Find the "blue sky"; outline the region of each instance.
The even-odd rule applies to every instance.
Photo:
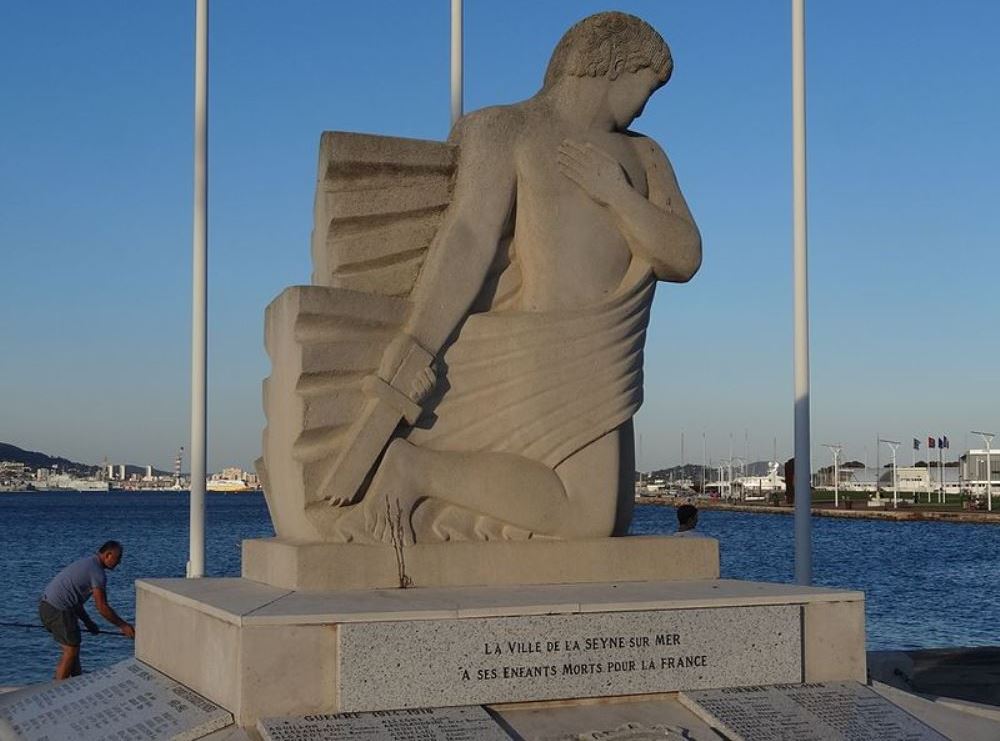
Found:
[[[178,445],[188,445],[194,2],[119,2],[7,4],[0,23],[0,85],[4,100],[0,142],[0,440],[92,462],[108,459],[169,468]],[[847,0],[809,5],[807,14],[813,465],[829,463],[821,443],[843,441],[847,458],[874,457],[874,438],[949,435],[957,454],[970,429],[1000,428],[998,292],[1000,233],[1000,58],[994,52],[1000,5],[987,1]],[[700,462],[703,432],[712,458],[741,452],[747,435],[752,458],[789,455],[792,437],[789,2],[662,0],[614,4],[649,20],[671,44],[676,65],[673,81],[653,98],[634,128],[656,138],[668,152],[703,235],[705,258],[701,272],[686,286],[660,285],[647,341],[646,404],[637,417],[644,468],[679,462],[682,431],[689,460]],[[261,342],[263,307],[287,285],[307,283],[315,161],[321,131],[344,130],[438,139],[448,135],[448,0],[351,3],[212,0],[210,104],[210,468],[250,464],[260,451],[260,383],[270,370]],[[552,48],[571,23],[608,5],[586,1],[466,0],[466,110],[524,99],[536,91]]]

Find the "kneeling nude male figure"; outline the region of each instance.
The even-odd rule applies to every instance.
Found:
[[[632,418],[641,401],[643,339],[656,280],[686,282],[701,265],[701,239],[665,154],[654,141],[627,129],[673,70],[669,49],[656,31],[639,18],[620,13],[601,13],[575,24],[557,45],[540,91],[525,102],[475,111],[458,122],[449,140],[460,147],[454,195],[412,295],[414,307],[401,334],[386,349],[378,376],[391,380],[414,343],[437,357],[436,372],[424,371],[401,391],[423,406],[422,418],[388,446],[364,498],[343,521],[356,539],[388,540],[397,517],[406,542],[456,538],[442,513],[458,511],[474,524],[462,537],[598,537],[625,533],[631,516],[634,461]]]

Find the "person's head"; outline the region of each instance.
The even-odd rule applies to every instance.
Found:
[[[565,77],[588,78],[607,81],[608,89],[608,102],[619,125],[626,126],[640,114],[650,95],[669,80],[673,67],[673,63],[669,48],[659,33],[643,20],[635,16],[616,11],[594,14],[578,22],[566,32],[555,48],[546,71],[543,89],[550,88]]]
[[[677,508],[676,512],[678,521],[679,528],[682,530],[692,529],[696,526],[698,518],[698,510],[694,505],[688,504],[684,504]]]
[[[110,540],[104,543],[98,550],[98,556],[103,566],[107,569],[115,569],[120,562],[123,554],[123,547],[118,541]]]

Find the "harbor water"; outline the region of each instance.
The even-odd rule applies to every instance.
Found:
[[[867,598],[867,637],[869,650],[997,645],[1000,620],[1000,526],[968,524],[813,518],[814,584],[865,591]],[[109,601],[127,619],[134,617],[134,579],[184,576],[187,557],[188,501],[187,493],[51,493],[0,494],[0,545],[2,549],[0,623],[38,624],[37,601],[48,580],[63,566],[112,538],[124,543],[124,560],[108,579]],[[790,516],[705,510],[700,515],[699,530],[720,540],[723,578],[789,582],[793,576],[793,520]],[[263,496],[211,494],[207,495],[207,576],[239,576],[241,540],[273,535]],[[49,680],[60,651],[45,630],[0,626],[0,686]],[[84,635],[82,661],[85,671],[99,668],[131,655],[132,641],[117,635]],[[637,534],[671,533],[675,528],[675,511],[667,506],[641,505],[636,508],[632,531]],[[102,624],[90,602],[87,609]]]

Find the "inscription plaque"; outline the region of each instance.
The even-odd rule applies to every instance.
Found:
[[[191,741],[233,723],[232,714],[137,660],[130,659],[104,669],[60,682],[36,692],[15,692],[8,696],[0,696],[0,739],[22,741],[68,739],[87,741],[94,739],[170,739],[174,741]]]
[[[680,702],[734,741],[765,741],[794,738],[798,741],[947,741],[945,737],[868,687],[857,682],[829,682],[734,688],[682,692],[679,696]]]
[[[370,739],[390,739],[394,741],[509,741],[510,737],[481,706],[450,708],[423,708],[354,713],[350,712],[324,715],[313,715],[295,718],[271,718],[258,720],[257,729],[263,741],[344,741]]]
[[[802,681],[800,607],[792,605],[646,611],[341,624],[338,635],[340,655],[339,706],[343,711],[459,705],[648,693],[712,687],[798,681]]]

